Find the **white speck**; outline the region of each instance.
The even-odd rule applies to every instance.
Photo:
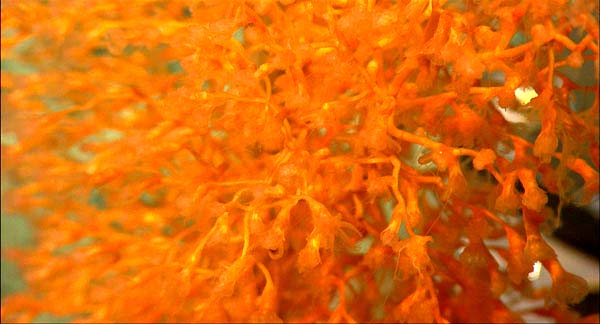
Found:
[[[534,281],[539,279],[540,277],[542,263],[538,261],[534,262],[533,271],[528,274],[528,278],[530,281]]]
[[[534,98],[538,97],[538,95],[534,88],[530,87],[520,87],[516,89],[515,89],[514,93],[516,98],[519,102],[522,105],[526,105]]]
[[[511,123],[528,123],[528,120],[526,116],[522,114],[511,109],[502,107],[499,105],[499,101],[498,97],[494,97],[491,101],[493,105],[496,109],[504,118],[507,121]]]

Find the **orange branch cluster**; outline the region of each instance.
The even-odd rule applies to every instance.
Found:
[[[19,262],[29,288],[2,300],[2,322],[28,321],[45,312],[83,322],[312,321],[484,322],[521,321],[525,311],[518,311],[503,296],[518,294],[518,300],[546,300],[544,305],[526,311],[563,321],[579,319],[567,306],[586,296],[586,281],[565,271],[541,234],[555,216],[547,204],[549,192],[567,202],[586,204],[598,191],[598,79],[585,74],[598,75],[598,4],[586,0],[512,1],[429,0],[267,1],[122,1],[10,0],[2,2],[2,165],[4,214],[21,214],[36,224],[37,245],[31,249],[4,249],[2,256]],[[526,278],[538,260],[552,276],[552,289],[535,287]],[[535,93],[523,100],[520,92]]]

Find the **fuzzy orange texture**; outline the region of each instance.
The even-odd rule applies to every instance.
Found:
[[[520,1],[220,1],[46,1],[2,1],[2,132],[15,134],[18,142],[2,145],[2,175],[12,186],[2,194],[4,212],[28,216],[38,227],[36,248],[3,250],[3,257],[18,261],[30,288],[2,300],[2,322],[28,321],[43,313],[67,315],[80,322],[315,321],[483,322],[520,321],[524,315],[499,299],[502,294],[516,293],[522,298],[549,298],[546,306],[528,311],[563,321],[581,320],[564,306],[586,295],[586,281],[565,271],[539,233],[553,214],[546,205],[548,191],[569,202],[584,203],[598,191],[598,96],[589,109],[577,112],[568,107],[577,90],[598,92],[598,85],[580,85],[571,72],[591,62],[598,75],[598,3],[586,0]],[[541,133],[533,140],[509,123],[489,103],[496,96],[500,105],[541,116]],[[535,262],[540,260],[553,277],[552,289],[534,289],[525,278]],[[526,107],[519,107],[513,93],[520,86],[532,86],[540,95]],[[486,239],[508,238],[508,247],[488,245]],[[492,252],[508,263],[500,268]],[[502,81],[489,76],[502,73]]]

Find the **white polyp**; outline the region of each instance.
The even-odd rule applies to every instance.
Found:
[[[526,116],[520,113],[509,108],[505,108],[499,105],[499,101],[498,97],[494,97],[491,101],[495,109],[502,115],[505,120],[511,123],[528,123],[528,120]]]
[[[537,261],[534,263],[533,270],[533,271],[528,274],[528,278],[530,281],[534,281],[539,279],[540,278],[541,270],[541,266],[542,266],[541,262]]]
[[[538,97],[538,94],[533,87],[520,87],[516,89],[515,89],[514,93],[517,100],[522,105],[526,105],[534,98]]]

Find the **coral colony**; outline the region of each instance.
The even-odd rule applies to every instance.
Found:
[[[555,321],[597,321],[597,315],[582,319],[568,307],[587,295],[586,281],[564,269],[542,234],[552,231],[566,215],[548,204],[549,194],[558,196],[561,204],[587,204],[598,191],[598,2],[585,0],[486,0],[178,1],[128,1],[2,0],[2,218],[20,219],[35,228],[31,246],[2,248],[2,259],[19,266],[26,287],[2,298],[2,322],[54,319],[82,322],[298,322],[517,322],[533,315]],[[545,271],[552,279],[551,287],[537,287],[534,272]],[[514,307],[527,299],[532,307]]]

